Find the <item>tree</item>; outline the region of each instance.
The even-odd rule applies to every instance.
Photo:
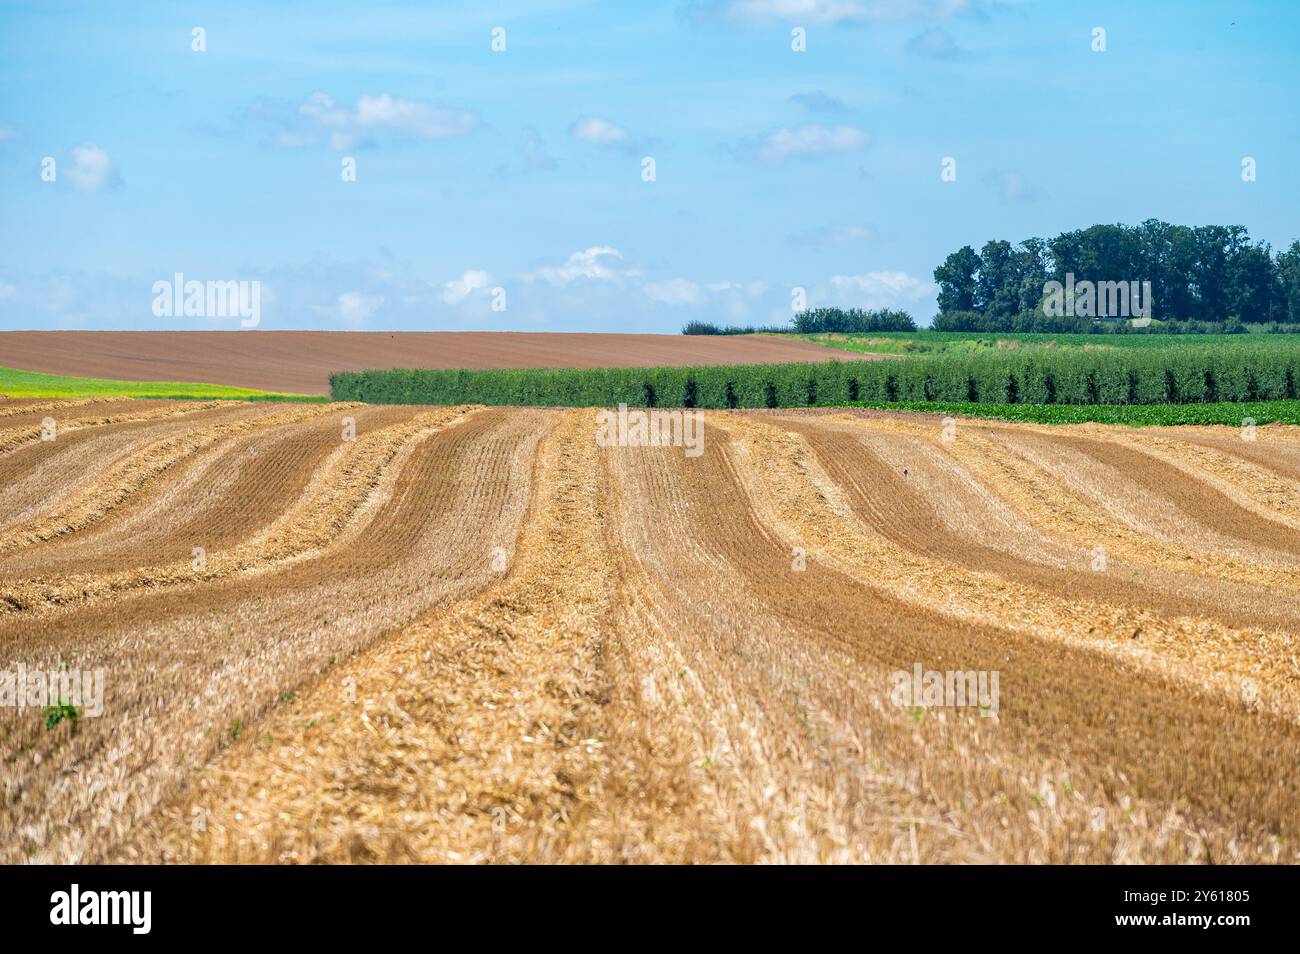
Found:
[[[1276,268],[1267,243],[1254,244],[1242,243],[1228,258],[1227,304],[1228,314],[1237,317],[1245,323],[1265,323],[1274,316],[1274,297],[1277,292]]]
[[[996,239],[985,244],[980,253],[979,273],[976,285],[976,309],[995,317],[1011,317],[1017,313],[1020,288],[1020,261],[1009,242]]]
[[[1201,226],[1193,230],[1193,242],[1195,250],[1195,258],[1192,270],[1192,283],[1196,297],[1194,317],[1203,320],[1222,320],[1228,313],[1229,258],[1234,254],[1233,245],[1237,239],[1232,228],[1223,226]]]
[[[1277,277],[1283,303],[1282,311],[1285,316],[1284,320],[1293,323],[1300,323],[1300,240],[1296,240],[1286,251],[1278,253],[1276,264]]]
[[[1016,312],[1021,313],[1037,311],[1042,300],[1044,285],[1049,278],[1047,245],[1042,239],[1031,238],[1023,241],[1020,245],[1018,253],[1019,261],[1019,286],[1017,292]]]
[[[1252,242],[1245,227],[1239,225],[1186,227],[1149,219],[1134,227],[1101,224],[1060,234],[1048,240],[1030,238],[1015,246],[1003,240],[989,240],[977,255],[969,245],[950,255],[934,273],[938,283],[940,315],[953,315],[952,321],[986,330],[1027,330],[1052,323],[1040,311],[1044,283],[1051,278],[1065,285],[1070,274],[1076,283],[1151,283],[1151,315],[1163,321],[1183,323],[1166,330],[1205,331],[1205,326],[1235,318],[1243,324],[1300,323],[1300,241],[1274,256],[1267,242]],[[1083,321],[1086,330],[1101,330],[1095,322]]]
[[[980,265],[980,259],[970,246],[965,246],[948,256],[942,265],[935,269],[934,276],[940,287],[938,297],[939,312],[974,310],[977,294],[976,274]]]

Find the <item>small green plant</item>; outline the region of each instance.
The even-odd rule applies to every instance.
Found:
[[[242,729],[242,724],[240,719],[234,719],[231,724],[230,733],[232,740],[237,740],[240,736]]]
[[[60,697],[57,704],[48,705],[42,710],[45,720],[46,731],[52,730],[66,719],[75,725],[80,716],[79,709]]]

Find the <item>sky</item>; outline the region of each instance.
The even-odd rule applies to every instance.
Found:
[[[647,2],[175,2],[0,0],[0,329],[236,329],[237,317],[157,314],[158,281],[258,282],[261,329],[677,332],[686,321],[783,325],[797,305],[902,308],[927,325],[936,311],[933,270],[954,249],[1108,223],[1240,224],[1277,249],[1300,237],[1300,2],[1051,2],[1047,0],[720,0]],[[1255,180],[1242,179],[1245,158],[1254,160]]]

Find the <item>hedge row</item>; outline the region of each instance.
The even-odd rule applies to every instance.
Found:
[[[397,370],[335,373],[330,379],[333,399],[395,404],[460,404],[611,407],[623,403],[633,406],[728,408],[788,407],[851,402],[942,401],[1009,404],[1144,404],[1259,401],[1295,398],[1300,377],[1300,353],[1292,349],[1235,351],[1209,347],[1162,350],[1073,351],[944,356],[878,361],[834,361],[825,363],[643,368],[483,370]]]

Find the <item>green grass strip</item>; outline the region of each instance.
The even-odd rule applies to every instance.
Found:
[[[57,398],[118,397],[185,400],[211,400],[215,399],[327,403],[331,399],[325,396],[275,392],[223,385],[185,382],[145,382],[87,378],[50,374],[0,367],[0,396],[19,398]]]

